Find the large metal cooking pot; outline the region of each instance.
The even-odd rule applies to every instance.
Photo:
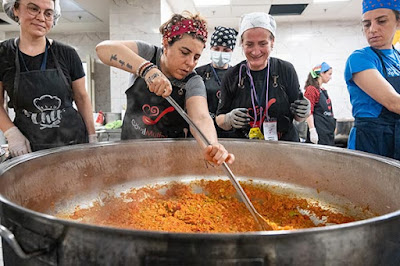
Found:
[[[400,265],[400,165],[398,161],[337,148],[294,143],[238,140],[222,141],[229,151],[235,153],[237,160],[231,167],[236,176],[245,179],[249,178],[293,189],[297,194],[318,199],[322,202],[346,206],[358,205],[380,216],[346,224],[300,230],[255,232],[232,234],[194,234],[128,230],[84,224],[55,218],[52,214],[60,208],[73,208],[77,203],[88,202],[112,189],[116,191],[157,182],[198,178],[225,178],[222,169],[205,163],[195,140],[136,141],[74,146],[38,152],[7,161],[0,165],[0,213],[2,226],[0,230],[3,240],[4,258],[6,265]],[[347,209],[350,213],[356,209]]]

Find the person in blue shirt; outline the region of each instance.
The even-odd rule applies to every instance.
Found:
[[[400,159],[400,54],[392,45],[393,40],[396,30],[400,29],[400,2],[394,2],[390,0],[363,0],[363,7],[362,23],[364,34],[370,46],[353,52],[347,60],[345,70],[345,78],[350,96],[350,100],[353,107],[352,111],[355,121],[349,137],[348,146],[351,149],[367,152],[392,158]]]

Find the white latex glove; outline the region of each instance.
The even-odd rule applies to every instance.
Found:
[[[98,142],[97,135],[98,134],[91,134],[88,136],[89,142],[90,143],[97,143]]]
[[[4,136],[6,137],[8,144],[8,148],[10,153],[12,157],[16,157],[25,154],[32,152],[29,140],[24,136],[16,126],[9,128],[8,130],[4,132]]]
[[[310,135],[310,141],[315,144],[318,144],[319,137],[318,136],[318,132],[317,134],[316,128],[311,128],[309,129]]]
[[[242,128],[246,126],[250,120],[250,119],[247,114],[247,108],[238,108],[234,109],[225,115],[224,124],[230,127],[231,128],[238,128],[236,129]]]

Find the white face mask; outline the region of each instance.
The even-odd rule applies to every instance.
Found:
[[[218,67],[221,68],[227,64],[231,61],[232,52],[227,52],[211,51],[211,59],[214,64]]]

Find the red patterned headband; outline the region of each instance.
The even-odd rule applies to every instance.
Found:
[[[190,19],[182,19],[184,20],[180,21],[173,25],[170,23],[165,27],[165,31],[163,37],[165,40],[166,38],[168,42],[172,42],[173,37],[180,35],[180,37],[185,33],[195,33],[197,37],[201,39],[204,43],[207,41],[207,36],[208,34],[206,25],[198,21],[197,21]]]

